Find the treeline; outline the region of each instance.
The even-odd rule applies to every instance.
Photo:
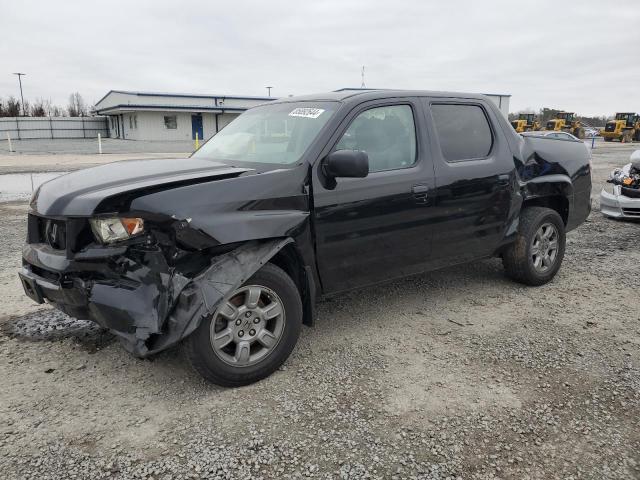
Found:
[[[549,120],[555,118],[557,114],[564,110],[549,108],[546,107],[535,111],[531,109],[527,110],[522,110],[514,113],[510,113],[508,117],[510,121],[517,119],[520,113],[535,113],[543,126]],[[603,116],[584,116],[576,113],[576,117],[582,124],[593,127],[604,127],[609,117]]]
[[[20,100],[12,96],[5,98],[0,97],[0,117],[16,117],[20,116],[39,117],[62,117],[67,116],[71,117],[88,116],[93,113],[93,107],[86,104],[80,93],[76,92],[70,95],[68,104],[65,108],[57,105],[46,99],[38,98],[32,102],[26,100],[22,106]]]

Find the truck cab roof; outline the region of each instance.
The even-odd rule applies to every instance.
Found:
[[[364,101],[391,98],[414,97],[429,97],[458,98],[484,100],[489,99],[485,95],[469,93],[420,90],[354,89],[343,89],[337,91],[289,97],[280,99],[269,103],[281,103],[301,101],[338,101],[344,103],[360,103]]]

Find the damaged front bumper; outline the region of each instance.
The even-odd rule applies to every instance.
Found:
[[[631,198],[621,194],[616,191],[616,187],[614,187],[614,192],[610,193],[603,188],[600,194],[600,208],[602,213],[607,217],[623,219],[640,219],[640,198]]]
[[[26,294],[38,303],[48,302],[72,317],[93,321],[117,335],[125,348],[135,356],[146,357],[174,345],[194,331],[204,317],[213,313],[221,300],[241,285],[266,262],[292,239],[286,238],[260,242],[256,241],[248,242],[228,252],[211,258],[207,267],[194,276],[184,275],[174,268],[169,267],[161,251],[149,250],[130,255],[127,247],[98,247],[89,249],[69,260],[64,251],[56,250],[45,244],[28,244],[23,247],[23,266],[19,274]]]

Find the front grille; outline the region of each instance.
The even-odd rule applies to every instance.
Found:
[[[54,249],[61,250],[66,250],[66,222],[52,219],[44,219],[43,226],[41,230],[43,237],[43,242],[47,244]]]
[[[624,208],[622,210],[625,215],[631,216],[640,217],[640,208]]]
[[[83,218],[58,219],[54,218],[43,217],[33,214],[29,214],[28,219],[28,228],[27,243],[41,243],[49,245],[52,248],[58,250],[66,250],[68,255],[79,251],[95,241],[88,220]]]
[[[66,221],[62,220],[36,216],[30,214],[28,222],[28,243],[44,243],[57,250],[65,250],[67,245],[66,236],[67,226]]]
[[[614,132],[616,127],[616,124],[612,122],[606,124],[605,129],[606,132]]]

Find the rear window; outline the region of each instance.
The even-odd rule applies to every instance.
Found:
[[[486,116],[482,107],[475,105],[443,104],[433,104],[431,108],[442,153],[446,161],[459,161],[483,158],[488,156],[491,150],[493,142],[493,136]]]

